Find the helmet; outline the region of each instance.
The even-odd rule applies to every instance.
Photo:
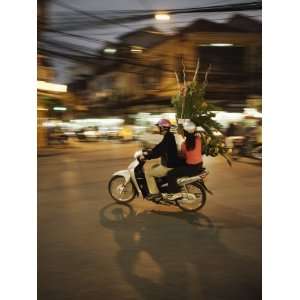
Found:
[[[195,123],[190,120],[186,120],[183,124],[183,129],[189,133],[194,133],[196,131],[196,127]]]
[[[157,122],[159,123],[156,123],[157,126],[165,128],[171,128],[171,122],[169,120],[165,119],[162,119]]]

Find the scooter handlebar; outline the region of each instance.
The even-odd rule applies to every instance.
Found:
[[[149,149],[143,149],[142,152],[142,154],[146,160],[146,156],[153,150]]]

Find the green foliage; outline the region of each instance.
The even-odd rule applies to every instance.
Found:
[[[204,130],[201,134],[203,154],[214,157],[218,155],[223,155],[230,164],[230,161],[227,157],[228,150],[225,145],[223,136],[216,135],[216,131],[218,131],[223,127],[218,122],[214,120],[215,114],[213,111],[219,110],[219,108],[205,100],[205,85],[193,80],[185,88],[172,98],[172,103],[175,107],[177,119],[190,119],[198,126],[202,127]],[[179,131],[183,130],[179,125]]]

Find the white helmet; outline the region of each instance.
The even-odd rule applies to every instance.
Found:
[[[196,131],[196,127],[195,123],[190,120],[186,120],[183,124],[183,129],[189,133],[194,133]]]

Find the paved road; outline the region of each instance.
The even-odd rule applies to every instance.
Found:
[[[206,166],[211,173],[207,185],[215,192],[214,196],[209,196],[206,206],[198,214],[186,214],[174,208],[157,205],[138,199],[133,201],[130,207],[114,204],[107,192],[107,183],[112,172],[126,167],[131,160],[132,154],[137,145],[106,144],[91,144],[79,146],[66,154],[38,158],[38,300],[60,300],[153,299],[157,300],[176,299],[231,300],[244,299],[255,300],[261,298],[261,167],[254,162],[243,160],[230,168],[222,158],[206,159]]]

